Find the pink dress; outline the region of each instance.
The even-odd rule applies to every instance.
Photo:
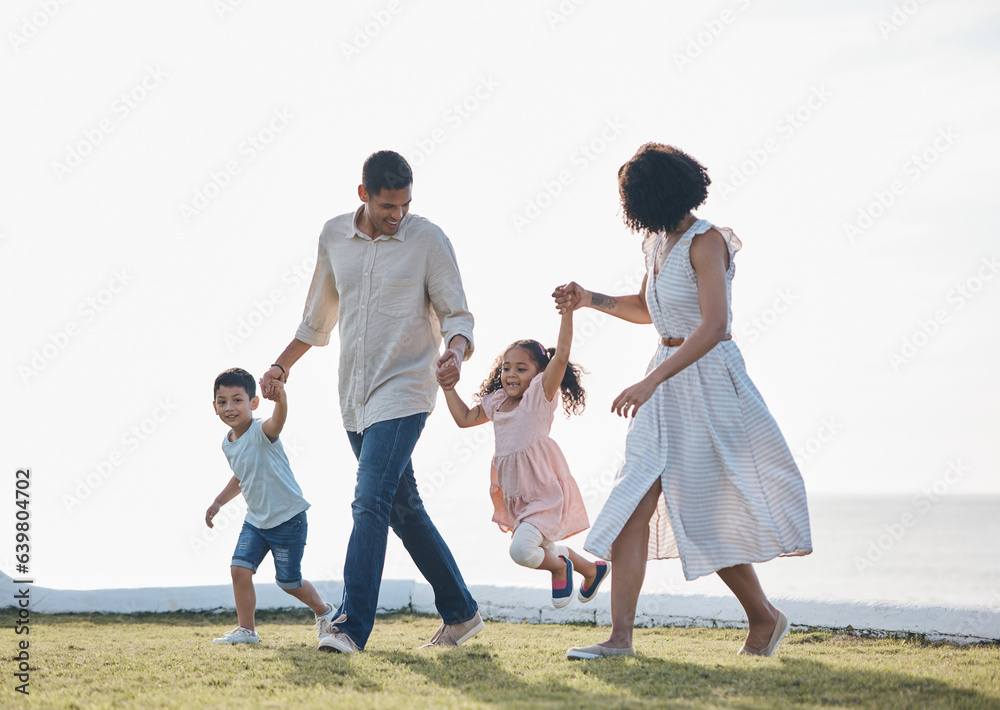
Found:
[[[497,411],[508,398],[502,389],[484,397],[481,404],[486,415],[494,424],[496,446],[491,468],[491,483],[490,492],[494,505],[493,521],[505,532],[515,529],[523,522],[530,522],[549,540],[557,542],[588,528],[589,522],[580,491],[570,472],[565,458],[558,445],[549,435],[555,412],[559,405],[559,393],[550,402],[545,399],[541,373],[533,378],[519,405],[510,412]]]

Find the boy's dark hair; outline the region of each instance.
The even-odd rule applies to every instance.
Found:
[[[707,188],[711,183],[706,168],[693,158],[676,147],[658,143],[645,143],[619,170],[618,177],[620,198],[625,223],[633,231],[655,233],[674,230],[689,212],[704,203],[707,197]]]
[[[409,165],[403,156],[393,151],[383,150],[371,154],[364,162],[362,173],[362,184],[370,196],[379,195],[383,189],[394,190],[404,188],[412,184],[413,180],[412,171]]]
[[[491,373],[484,381],[476,398],[480,401],[485,396],[491,393],[502,389],[502,369],[504,357],[512,348],[519,347],[525,349],[540,372],[544,371],[551,359],[555,354],[555,348],[546,349],[537,341],[528,339],[516,341],[506,348],[502,354],[497,358]],[[560,386],[563,397],[563,407],[567,418],[572,414],[582,414],[585,407],[585,391],[581,385],[580,378],[585,372],[581,367],[572,363],[568,363],[563,377]]]
[[[253,376],[248,372],[241,368],[231,368],[218,375],[214,383],[213,400],[220,387],[224,386],[243,387],[250,399],[256,397],[256,382]]]

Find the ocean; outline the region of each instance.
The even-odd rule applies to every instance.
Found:
[[[814,552],[808,556],[780,558],[755,566],[768,597],[824,600],[905,602],[948,607],[990,607],[1000,610],[1000,496],[961,496],[948,494],[939,497],[920,495],[912,498],[890,497],[809,497]],[[519,568],[506,556],[507,537],[497,532],[494,540],[464,540],[451,542],[468,583],[545,587],[548,582],[547,574]],[[678,560],[649,561],[643,593],[729,595],[729,591],[715,575],[686,582]],[[566,542],[580,552],[585,533]],[[469,554],[472,544],[479,554]]]

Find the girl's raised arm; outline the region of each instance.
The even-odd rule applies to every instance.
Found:
[[[481,405],[477,405],[471,410],[461,398],[454,389],[443,390],[448,408],[456,423],[461,428],[465,428],[484,424],[489,421]]]
[[[551,401],[560,387],[569,361],[573,332],[573,309],[567,309],[562,315],[560,329],[555,353],[547,365],[542,377],[542,384],[546,400]]]

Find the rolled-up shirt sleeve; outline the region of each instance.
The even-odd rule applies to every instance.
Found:
[[[333,328],[337,325],[339,310],[339,296],[329,254],[321,236],[315,269],[305,304],[302,321],[295,334],[296,339],[313,346],[323,346],[328,345]]]
[[[428,266],[428,293],[431,304],[438,318],[445,347],[448,346],[453,337],[460,335],[465,337],[468,342],[463,360],[467,360],[474,351],[473,331],[474,319],[468,307],[454,250],[449,240],[442,235],[442,239],[437,248],[430,255]]]

